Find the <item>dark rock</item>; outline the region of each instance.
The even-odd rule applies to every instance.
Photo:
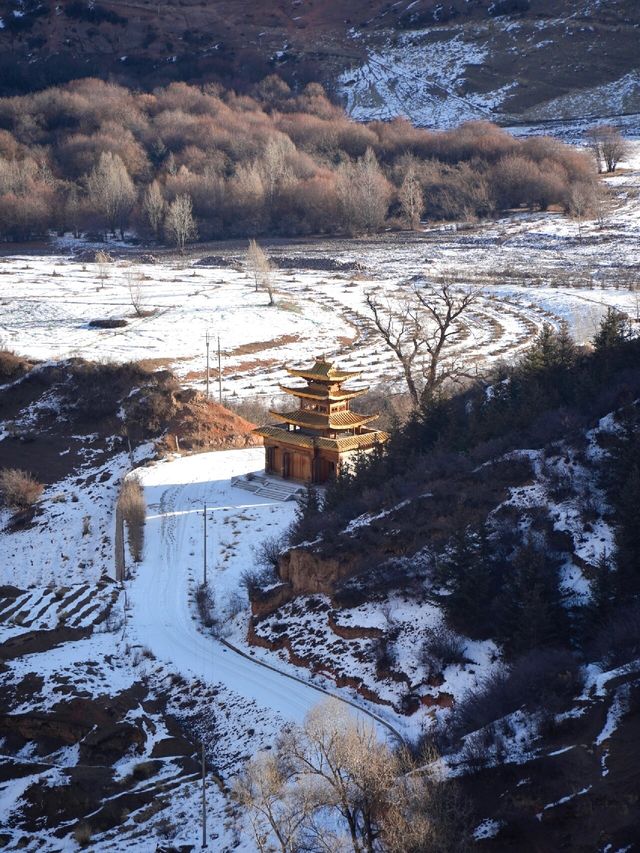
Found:
[[[98,727],[89,733],[80,744],[80,761],[90,765],[96,765],[111,764],[123,757],[132,747],[136,749],[143,747],[145,740],[145,736],[143,730],[129,723],[122,722],[110,725]]]

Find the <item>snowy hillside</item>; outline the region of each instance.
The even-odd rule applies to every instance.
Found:
[[[596,85],[580,64],[584,62],[584,53],[575,68],[578,72],[572,81],[562,80],[569,86],[545,87],[540,80],[539,103],[524,106],[532,94],[529,79],[522,79],[522,66],[528,61],[541,69],[557,63],[555,54],[562,42],[575,40],[576,33],[564,19],[529,21],[498,18],[488,24],[470,29],[468,25],[388,34],[386,41],[372,40],[365,30],[353,32],[353,38],[366,49],[366,61],[343,72],[338,79],[337,91],[351,116],[359,121],[386,120],[401,116],[421,127],[449,128],[468,120],[486,119],[505,125],[580,120],[594,121],[608,117],[640,114],[640,79],[636,67],[612,80]],[[597,49],[594,26],[578,30],[578,39],[590,30],[594,43],[584,45],[586,55],[592,55]],[[508,66],[513,76],[505,73]]]

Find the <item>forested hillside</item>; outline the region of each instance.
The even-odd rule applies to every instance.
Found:
[[[459,395],[432,401],[395,432],[386,451],[361,458],[352,472],[344,471],[322,500],[309,489],[283,552],[281,543],[263,550],[263,574],[254,577],[252,641],[312,670],[325,673],[413,720],[425,713],[430,721],[422,742],[438,750],[452,774],[463,776],[476,818],[491,816],[485,838],[495,836],[495,850],[554,849],[562,837],[575,850],[589,838],[632,840],[638,827],[625,808],[603,805],[633,785],[616,738],[628,737],[636,723],[640,580],[638,507],[640,503],[639,345],[622,316],[611,310],[602,323],[592,349],[577,349],[567,334],[545,328],[530,351],[515,367],[505,368]],[[581,757],[551,759],[592,740],[602,768]],[[482,788],[487,777],[508,800],[489,796]],[[582,795],[584,806],[557,808]]]
[[[174,81],[217,82],[244,92],[274,70],[299,91],[309,82],[322,82],[333,97],[348,105],[349,113],[363,119],[402,116],[429,127],[448,127],[465,119],[480,118],[506,123],[592,116],[600,118],[639,111],[637,46],[638,6],[630,0],[601,3],[590,0],[405,0],[396,4],[380,0],[357,0],[347,7],[338,0],[284,0],[257,4],[246,0],[137,2],[70,0],[50,5],[36,0],[1,0],[0,5],[0,94],[18,94],[92,75],[148,90]]]

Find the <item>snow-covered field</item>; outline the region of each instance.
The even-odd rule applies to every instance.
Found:
[[[640,257],[640,149],[637,145],[625,171],[607,181],[612,197],[601,224],[593,220],[578,223],[558,213],[523,214],[466,227],[427,225],[417,234],[384,235],[374,240],[311,241],[265,248],[275,257],[297,258],[300,267],[275,271],[276,305],[269,308],[266,293],[257,293],[243,266],[243,247],[220,249],[225,264],[215,267],[197,265],[198,254],[183,262],[167,259],[154,264],[137,262],[132,254],[108,266],[104,280],[96,264],[74,260],[68,239],[60,244],[61,254],[0,257],[0,343],[25,355],[46,360],[71,356],[122,361],[144,359],[172,367],[183,380],[202,389],[204,383],[206,331],[212,335],[211,378],[217,379],[217,337],[222,349],[222,393],[225,400],[278,394],[277,383],[285,377],[284,364],[306,362],[320,351],[337,357],[346,369],[362,369],[370,383],[401,388],[399,368],[374,335],[364,302],[365,292],[377,288],[392,299],[401,296],[414,276],[450,275],[460,284],[484,289],[470,324],[470,335],[459,343],[460,352],[480,366],[514,356],[529,344],[543,323],[567,321],[578,341],[589,340],[608,304],[627,311],[634,320],[640,315],[636,270]],[[324,259],[362,264],[364,271],[316,271],[304,265]],[[109,330],[90,328],[90,319],[126,318],[128,326]],[[143,317],[136,316],[130,298],[131,287],[139,294]]]

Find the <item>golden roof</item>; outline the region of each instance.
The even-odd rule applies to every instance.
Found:
[[[288,373],[293,376],[297,376],[308,380],[321,382],[340,383],[357,376],[360,376],[361,371],[351,372],[342,371],[335,367],[332,362],[326,360],[324,356],[318,356],[312,368],[301,369],[287,368]]]
[[[336,402],[352,399],[368,391],[368,387],[358,389],[350,390],[331,391],[325,386],[318,388],[312,386],[290,387],[279,384],[279,388],[284,392],[302,398],[309,399]]]
[[[333,429],[337,430],[354,428],[367,423],[377,418],[378,414],[366,415],[348,410],[324,414],[301,409],[293,411],[287,412],[270,411],[273,415],[291,424],[312,429]]]
[[[354,435],[349,435],[332,438],[321,436],[310,435],[298,432],[292,432],[277,426],[264,426],[252,430],[257,434],[267,438],[273,438],[283,443],[300,447],[334,450],[340,453],[369,448],[387,441],[389,437],[387,432],[376,430],[372,430]]]

